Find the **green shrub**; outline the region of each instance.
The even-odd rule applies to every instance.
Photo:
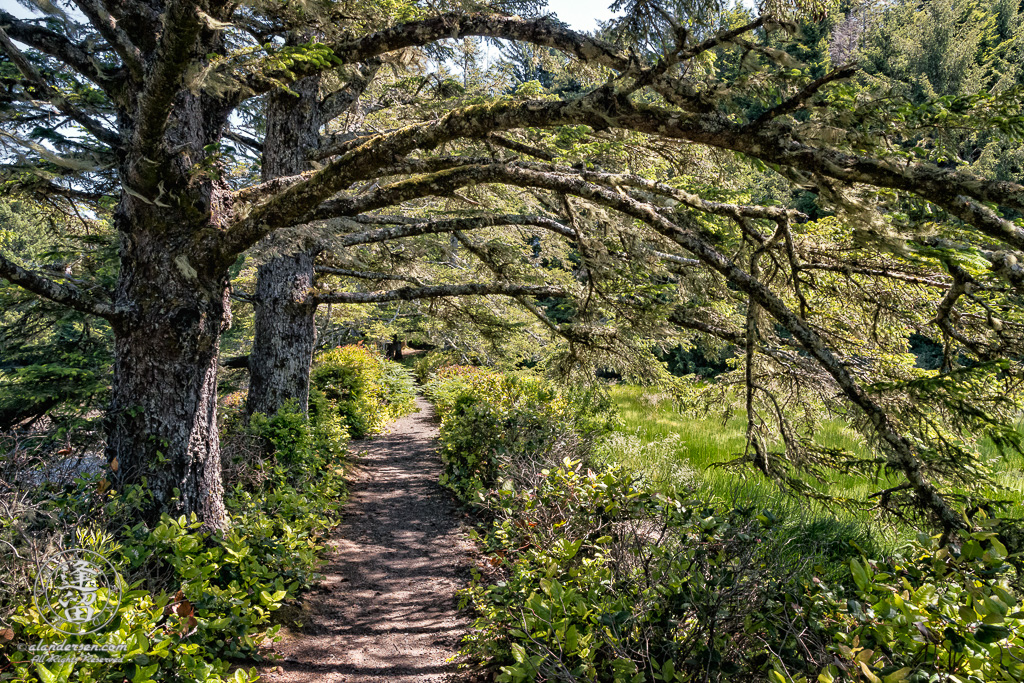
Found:
[[[775,659],[792,669],[810,671],[825,658],[828,639],[811,613],[801,608],[810,580],[815,557],[779,554],[786,535],[769,520],[746,511],[717,509],[683,495],[655,494],[636,486],[634,478],[615,466],[595,472],[569,460],[561,466],[541,473],[532,487],[519,487],[506,480],[484,501],[494,520],[479,539],[489,557],[487,577],[477,572],[473,585],[462,594],[479,615],[463,649],[473,659],[500,667],[499,681],[514,683],[537,680],[639,681],[762,680]]]
[[[319,355],[311,371],[311,382],[327,399],[336,402],[338,412],[352,437],[361,438],[369,434],[380,432],[389,422],[415,410],[415,385],[410,371],[400,364],[388,360],[362,346],[350,345],[329,350]]]
[[[410,363],[416,379],[421,384],[426,384],[438,370],[450,366],[462,365],[467,362],[465,354],[459,351],[449,350],[432,350],[413,358]]]
[[[342,467],[347,437],[331,400],[314,390],[308,420],[292,402],[272,417],[254,415],[246,428],[240,418],[240,401],[226,408],[225,422],[233,432],[225,435],[225,457],[230,459],[234,448],[253,456],[233,465],[225,499],[232,525],[226,533],[206,534],[195,519],[163,517],[157,524],[118,528],[118,520],[125,519],[148,498],[143,487],[130,487],[96,503],[96,481],[81,480],[78,488],[52,500],[52,510],[92,519],[95,526],[117,529],[117,535],[99,531],[78,533],[73,545],[97,550],[116,567],[125,582],[123,602],[112,623],[100,633],[71,638],[84,644],[125,645],[127,650],[116,655],[123,663],[76,662],[65,664],[32,663],[30,654],[0,647],[0,678],[27,683],[76,680],[85,683],[115,681],[252,681],[256,672],[240,669],[228,677],[231,660],[259,658],[259,647],[276,640],[279,626],[273,623],[273,613],[319,579],[316,571],[321,561],[324,536],[338,521],[338,510],[345,493]],[[31,604],[24,604],[13,617],[14,642],[28,644],[61,640]]]
[[[610,421],[590,395],[557,389],[541,380],[458,366],[437,370],[425,388],[441,419],[442,481],[465,501],[475,502],[484,512],[482,529],[473,533],[487,557],[461,598],[478,613],[472,632],[462,642],[468,660],[496,668],[501,683],[536,681],[771,681],[775,683],[862,681],[869,683],[957,683],[1024,680],[1024,637],[1015,563],[993,528],[944,546],[923,534],[911,549],[885,561],[857,558],[879,550],[859,525],[826,518],[779,517],[753,507],[729,509],[691,491],[640,479],[620,466],[568,459],[551,467],[542,466],[564,451],[585,456],[592,451],[584,435],[604,433]],[[580,447],[562,449],[568,435]]]
[[[815,605],[826,613],[834,639],[835,662],[818,676],[820,683],[842,680],[894,683],[993,681],[1024,681],[1024,618],[1020,598],[1010,582],[1017,576],[1006,549],[992,528],[982,532],[965,534],[955,543],[940,547],[939,538],[923,535],[898,559],[885,561],[851,559],[850,570],[856,585],[855,595],[847,596],[824,588],[814,597]],[[787,678],[782,671],[774,676],[781,683]],[[985,520],[990,527],[996,520]]]
[[[549,382],[534,377],[500,373],[475,367],[451,366],[438,371],[425,387],[425,392],[434,402],[441,420],[440,439],[440,456],[445,469],[440,482],[455,492],[464,501],[473,500],[479,491],[491,487],[499,476],[528,476],[565,452],[587,451],[596,438],[610,431],[612,418],[607,402],[597,393],[559,389]]]

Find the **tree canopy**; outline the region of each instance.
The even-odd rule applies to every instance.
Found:
[[[584,382],[606,369],[649,381],[668,380],[655,354],[680,343],[737,349],[730,371],[716,384],[676,382],[680,400],[739,402],[748,417],[747,449],[737,457],[805,496],[828,497],[812,485],[816,473],[832,468],[881,474],[870,500],[828,500],[924,517],[946,532],[970,526],[971,511],[985,505],[989,449],[1019,449],[1019,399],[1024,192],[1019,153],[1022,133],[1019,8],[943,0],[924,12],[903,4],[878,12],[821,6],[765,6],[760,14],[703,3],[622,2],[625,15],[591,36],[572,31],[529,4],[306,3],[292,4],[76,0],[36,6],[22,17],[0,11],[0,135],[6,141],[1,172],[6,190],[75,224],[109,220],[119,249],[116,281],[88,265],[54,274],[31,253],[4,248],[0,276],[30,293],[108,323],[115,341],[105,452],[116,484],[148,480],[156,511],[197,512],[210,527],[223,527],[216,404],[219,346],[232,320],[230,294],[258,305],[250,372],[286,365],[282,330],[292,330],[296,357],[308,358],[317,306],[331,305],[331,317],[369,303],[387,332],[408,312],[433,340],[455,337],[475,350],[545,364],[552,372]],[[841,414],[858,426],[875,453],[869,459],[816,444],[813,431],[822,414]],[[914,334],[943,345],[939,369],[918,368],[908,346]],[[260,340],[260,317],[290,307],[305,331],[279,324]],[[252,263],[262,268],[253,293],[229,283]],[[496,69],[481,68],[482,40],[501,46]],[[294,396],[308,380],[308,360],[290,364]],[[907,49],[910,30],[932,36]]]

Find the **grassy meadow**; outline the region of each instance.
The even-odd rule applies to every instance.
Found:
[[[736,410],[726,422],[715,416],[699,417],[681,414],[671,399],[638,386],[616,385],[607,389],[619,413],[621,427],[602,448],[603,458],[613,459],[642,474],[656,487],[663,488],[691,484],[727,503],[739,506],[753,505],[770,510],[782,517],[801,520],[801,524],[820,525],[829,520],[842,524],[851,523],[870,532],[873,537],[895,542],[911,533],[908,529],[879,525],[877,517],[869,511],[835,508],[828,510],[819,503],[789,496],[775,484],[748,467],[717,467],[733,459],[744,450],[745,416]],[[885,487],[885,483],[873,481],[869,477],[829,472],[824,482],[804,478],[814,488],[833,495],[862,500],[870,493]],[[819,425],[816,440],[824,446],[843,448],[867,456],[869,448],[857,432],[840,420],[828,420]],[[999,497],[1024,503],[1024,457],[998,463],[997,483],[1007,488]]]

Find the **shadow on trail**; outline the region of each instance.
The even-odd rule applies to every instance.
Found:
[[[420,411],[394,423],[389,434],[369,441],[353,443],[353,450],[365,451],[350,482],[350,497],[344,508],[344,521],[335,534],[322,586],[305,597],[309,607],[302,632],[294,632],[275,649],[285,659],[262,667],[265,678],[276,683],[308,681],[388,682],[439,681],[450,679],[455,666],[445,662],[456,653],[458,641],[466,628],[466,620],[457,613],[455,592],[467,583],[472,547],[460,532],[460,515],[448,494],[437,483],[441,467],[435,451],[437,430],[431,405],[417,398]]]

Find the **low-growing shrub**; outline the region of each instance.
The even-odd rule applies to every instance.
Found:
[[[857,588],[852,596],[824,588],[814,596],[814,604],[829,620],[829,629],[834,635],[834,662],[817,677],[821,683],[842,680],[893,683],[904,681],[911,683],[1024,680],[1024,617],[1020,597],[1011,584],[1016,575],[1005,548],[992,528],[983,532],[963,533],[958,541],[941,547],[938,537],[922,535],[896,559],[885,561],[851,559],[850,569]],[[785,672],[776,672],[775,680],[786,681]],[[993,526],[997,520],[986,520],[986,525]]]
[[[468,362],[465,354],[460,351],[438,349],[429,351],[412,359],[409,363],[417,381],[421,384],[426,384],[438,370],[450,366],[463,365]]]
[[[95,550],[111,561],[123,580],[124,598],[111,623],[99,633],[69,637],[76,644],[125,647],[113,652],[118,663],[87,662],[88,652],[70,653],[75,662],[37,663],[23,646],[62,640],[31,603],[21,604],[12,618],[10,638],[0,638],[0,679],[29,683],[59,681],[145,683],[149,681],[252,681],[256,671],[239,669],[229,676],[232,660],[259,658],[259,647],[276,640],[279,625],[273,623],[273,612],[317,581],[325,534],[338,520],[338,509],[344,498],[343,461],[347,436],[331,401],[314,390],[308,420],[292,402],[271,418],[256,414],[245,427],[238,400],[225,405],[225,460],[234,461],[228,472],[225,501],[232,522],[227,532],[207,534],[195,519],[166,517],[151,527],[141,523],[127,528],[122,524],[148,498],[146,490],[138,486],[112,493],[98,481],[82,479],[75,488],[51,499],[53,514],[90,516],[92,531],[80,526],[74,539],[53,538],[53,542]]]
[[[505,375],[477,367],[448,367],[435,372],[425,389],[440,415],[444,483],[483,511],[475,537],[485,554],[462,598],[478,615],[462,649],[469,661],[495,669],[500,683],[536,681],[678,682],[723,681],[914,683],[975,683],[1024,680],[1024,615],[1019,596],[1018,558],[1009,553],[994,529],[967,535],[945,546],[928,536],[884,561],[859,557],[880,552],[861,526],[825,517],[779,517],[753,506],[730,508],[694,491],[699,475],[682,482],[642,479],[616,464],[615,450],[649,448],[630,438],[588,439],[579,435],[603,433],[610,422],[586,395],[557,389],[537,379]],[[564,453],[589,459],[552,462]]]
[[[444,468],[441,483],[452,490],[464,501],[473,500],[478,492],[493,486],[500,474],[516,478],[529,477],[544,466],[557,462],[565,455],[587,452],[597,438],[611,431],[612,418],[608,402],[595,392],[558,389],[550,382],[534,377],[500,373],[471,366],[451,366],[438,371],[423,389],[434,403],[441,421],[440,438],[440,455]]]
[[[808,672],[823,664],[829,638],[802,605],[815,560],[813,555],[777,552],[786,540],[770,521],[746,511],[716,509],[682,494],[656,494],[636,486],[636,480],[617,465],[595,471],[569,461],[540,475],[533,486],[524,488],[507,481],[483,500],[494,520],[479,538],[490,558],[486,569],[462,595],[480,614],[464,644],[467,655],[500,667],[499,681],[515,683],[535,680],[612,681],[762,680],[774,659],[793,670]]]
[[[318,356],[311,371],[311,383],[337,405],[337,409],[351,437],[358,438],[381,431],[391,421],[415,410],[415,383],[408,369],[360,345],[350,345],[325,351]]]

